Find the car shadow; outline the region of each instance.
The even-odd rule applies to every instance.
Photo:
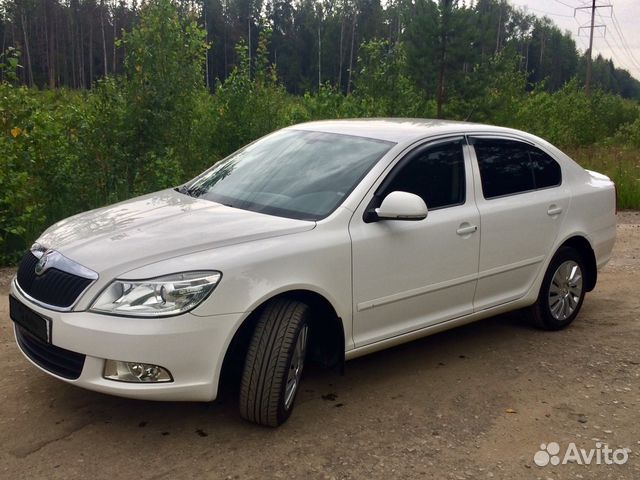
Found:
[[[447,365],[484,355],[488,351],[498,351],[513,348],[513,342],[531,340],[537,333],[520,312],[512,312],[436,334],[347,362],[344,376],[313,365],[308,365],[297,401],[298,409],[303,408],[307,415],[315,416],[313,409],[327,402],[335,406],[343,406],[346,397],[352,404],[388,383],[399,385],[410,381],[417,371],[425,377],[421,380],[428,382],[430,371],[446,372]],[[73,417],[73,424],[104,425],[112,428],[138,429],[162,437],[170,436],[175,432],[190,431],[194,436],[203,437],[235,429],[245,431],[254,427],[239,418],[233,388],[223,384],[218,400],[208,403],[184,402],[157,402],[121,398],[84,390],[51,378],[46,375],[29,371],[25,378],[29,395],[37,398],[24,398],[25,402],[33,401],[42,404],[42,398],[49,400],[39,409],[47,414],[37,421],[42,425],[51,424],[54,428]],[[326,410],[318,413],[318,421],[326,420]]]

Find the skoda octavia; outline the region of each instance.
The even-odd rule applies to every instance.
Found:
[[[248,420],[271,427],[283,423],[291,413],[306,361],[340,368],[345,360],[510,310],[524,309],[539,327],[553,331],[567,326],[578,316],[585,294],[595,288],[598,270],[609,260],[615,237],[615,186],[606,176],[585,170],[548,142],[521,131],[477,124],[408,119],[319,121],[288,127],[253,142],[182,186],[153,193],[62,220],[45,231],[22,260],[10,290],[10,311],[18,347],[34,365],[56,378],[95,391],[139,399],[209,401],[216,398],[222,375],[237,379],[240,414]]]

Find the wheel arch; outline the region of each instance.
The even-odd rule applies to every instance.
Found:
[[[557,248],[569,247],[577,251],[585,262],[586,271],[585,274],[585,291],[589,292],[593,290],[597,282],[597,265],[594,251],[589,241],[585,236],[579,235],[574,235],[563,241],[563,243]]]
[[[343,320],[338,314],[332,303],[323,295],[315,291],[302,288],[297,288],[276,293],[260,302],[240,324],[236,330],[227,348],[220,372],[220,380],[218,388],[229,388],[236,389],[241,376],[248,347],[258,319],[266,305],[276,299],[283,298],[288,298],[305,303],[311,308],[311,321],[307,351],[310,358],[326,367],[333,368],[342,373],[345,360],[345,340]]]

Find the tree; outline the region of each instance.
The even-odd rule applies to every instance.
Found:
[[[125,60],[126,74],[126,96],[129,104],[127,122],[130,126],[131,136],[131,147],[130,158],[136,165],[128,171],[138,173],[138,177],[130,176],[128,185],[133,189],[144,190],[146,185],[159,175],[178,178],[184,165],[177,163],[180,158],[190,158],[175,151],[177,144],[188,150],[194,117],[193,113],[197,108],[198,96],[204,88],[203,77],[206,51],[208,46],[205,41],[206,32],[198,26],[196,11],[180,16],[176,5],[170,0],[149,0],[142,8],[139,22],[132,31],[124,35],[123,42],[128,52]]]
[[[413,9],[408,12],[412,19],[408,24],[405,35],[405,39],[407,46],[407,61],[414,80],[426,90],[434,93],[437,106],[437,117],[442,118],[447,95],[447,85],[454,86],[455,78],[453,74],[464,70],[469,54],[471,42],[468,32],[468,20],[471,12],[465,7],[459,7],[457,0],[439,0],[437,4],[430,0],[416,0]],[[453,78],[448,79],[451,73]]]
[[[425,113],[423,102],[411,79],[406,74],[406,56],[402,42],[391,46],[388,40],[372,40],[361,45],[358,61],[358,73],[355,79],[355,96],[365,104],[366,114],[370,116],[410,116],[419,117]]]

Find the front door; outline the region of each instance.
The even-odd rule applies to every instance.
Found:
[[[350,233],[352,238],[354,337],[356,348],[472,313],[477,278],[480,231],[480,220],[473,193],[473,182],[468,149],[463,137],[425,145],[417,148],[400,160],[378,187],[372,200],[357,211],[350,222]],[[367,223],[363,217],[364,211],[379,202],[391,191],[405,191],[421,196],[429,209],[427,218],[421,221],[381,220]]]

